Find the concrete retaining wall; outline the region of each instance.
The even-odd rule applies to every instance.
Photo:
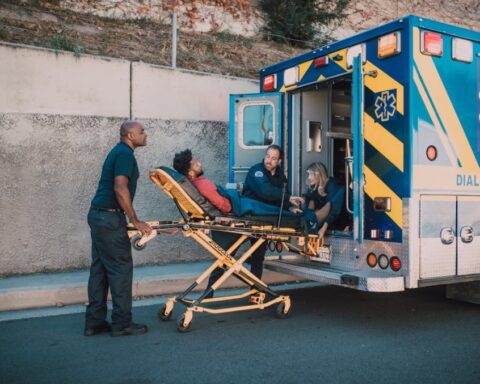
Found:
[[[0,230],[0,276],[38,272],[74,270],[88,267],[90,260],[90,242],[86,216],[91,199],[95,192],[103,160],[110,149],[118,140],[119,124],[131,115],[144,123],[148,134],[148,145],[135,151],[141,173],[134,205],[140,218],[147,220],[170,220],[179,217],[175,207],[147,178],[147,169],[159,165],[170,165],[175,152],[190,147],[201,160],[208,176],[217,183],[225,183],[227,179],[228,147],[228,93],[254,93],[259,86],[254,81],[156,67],[145,64],[87,56],[76,58],[72,54],[10,45],[0,45],[0,179],[0,207],[4,224]],[[159,237],[142,252],[134,252],[135,264],[164,263],[204,259],[209,257],[189,239],[184,240],[181,235]]]

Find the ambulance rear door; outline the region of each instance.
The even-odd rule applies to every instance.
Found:
[[[283,93],[269,93],[267,94],[246,94],[230,95],[230,119],[229,152],[229,183],[243,183],[246,175],[251,166],[262,161],[267,147],[272,144],[282,145],[283,107]]]

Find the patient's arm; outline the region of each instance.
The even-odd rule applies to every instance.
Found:
[[[215,184],[209,180],[204,178],[193,180],[193,183],[200,193],[203,196],[209,201],[218,209],[223,213],[229,213],[233,210],[230,201],[224,196],[220,195]]]

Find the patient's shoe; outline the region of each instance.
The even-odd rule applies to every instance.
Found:
[[[119,336],[140,335],[146,333],[148,330],[147,326],[142,324],[137,324],[132,322],[131,324],[125,327],[120,329],[112,330],[111,335],[115,337]]]
[[[93,336],[100,333],[109,332],[111,331],[111,327],[109,323],[105,321],[95,326],[85,326],[84,335],[87,336]]]

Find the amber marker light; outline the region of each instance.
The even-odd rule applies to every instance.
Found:
[[[383,36],[378,39],[378,57],[382,59],[388,57],[398,54],[401,50],[400,39],[400,32],[394,32]]]
[[[367,264],[372,268],[376,266],[377,264],[377,258],[375,254],[371,252],[367,256]]]
[[[428,159],[428,160],[432,161],[436,160],[437,156],[437,150],[435,146],[431,145],[429,146],[428,146],[426,151],[426,155]]]

